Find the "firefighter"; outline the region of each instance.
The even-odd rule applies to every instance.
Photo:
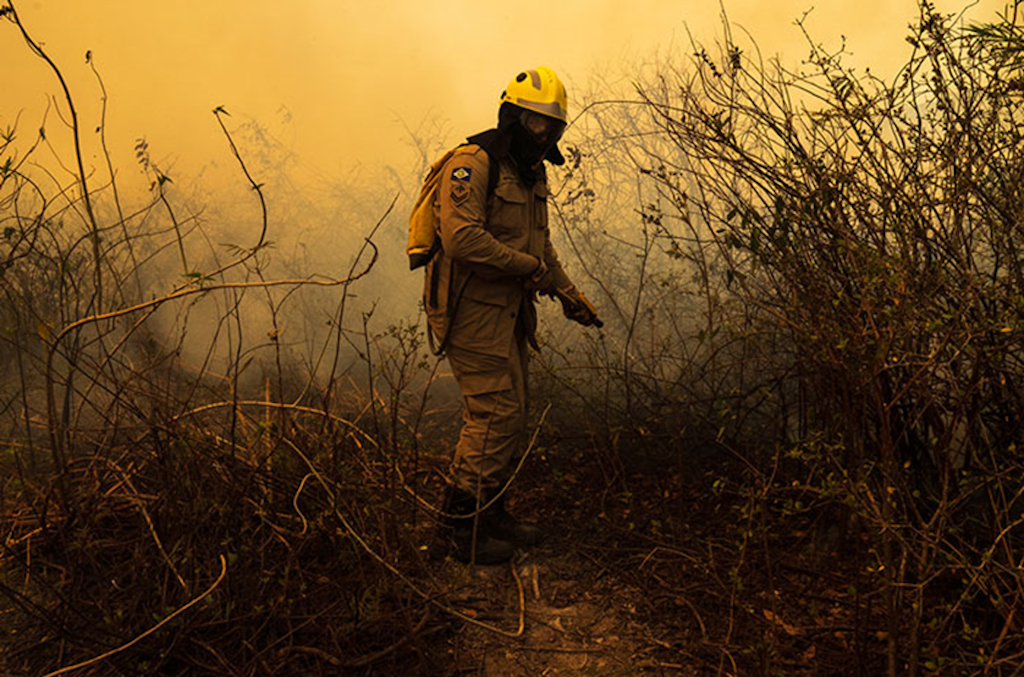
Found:
[[[551,243],[548,219],[545,161],[559,166],[565,162],[557,144],[568,122],[566,89],[551,68],[540,67],[519,73],[502,93],[497,127],[468,138],[443,167],[434,203],[440,246],[426,268],[425,304],[432,339],[445,352],[463,399],[463,424],[450,467],[450,483],[444,504],[457,560],[490,565],[509,560],[516,546],[535,544],[541,535],[537,526],[517,521],[506,511],[503,489],[524,449],[526,433],[528,344],[536,349],[536,295],[558,297],[568,318],[587,326],[600,324],[594,309],[568,278]]]

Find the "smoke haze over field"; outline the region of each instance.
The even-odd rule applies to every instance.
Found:
[[[305,0],[287,5],[269,0],[159,3],[106,0],[29,2],[15,4],[27,28],[61,67],[79,104],[84,130],[92,130],[99,117],[99,91],[83,56],[90,50],[109,91],[108,137],[122,174],[135,174],[130,152],[135,139],[146,136],[156,159],[173,174],[193,174],[208,162],[227,158],[224,142],[209,110],[222,104],[238,119],[248,117],[269,125],[284,123],[282,140],[304,160],[328,174],[389,164],[403,171],[417,166],[405,127],[415,130],[426,120],[442,121],[447,143],[492,124],[499,92],[510,76],[523,67],[546,63],[568,79],[571,95],[602,79],[628,85],[630,69],[661,52],[690,52],[687,30],[698,40],[711,41],[720,33],[720,9],[717,3],[641,0],[628,5],[610,0],[569,0],[557,3],[530,0],[508,3],[458,1],[357,3]],[[822,0],[810,15],[807,24],[814,39],[838,48],[844,35],[855,62],[886,76],[908,53],[903,37],[917,10],[912,0]],[[0,63],[4,64],[4,95],[0,104],[0,127],[12,124],[20,112],[20,128],[34,132],[42,117],[47,96],[60,92],[54,76],[25,46],[13,24],[0,24]],[[725,5],[731,20],[750,33],[767,57],[779,53],[784,63],[795,64],[808,52],[794,20],[811,8],[811,0],[732,0]],[[982,0],[970,11],[973,21],[992,20],[1004,4],[998,0]],[[86,164],[102,164],[92,135],[86,133]],[[46,125],[56,144],[64,137],[53,110]],[[963,3],[938,1],[939,10],[955,12]]]
[[[385,298],[376,318],[382,322],[415,314],[421,276],[408,274],[404,251],[404,218],[421,169],[444,147],[494,124],[500,90],[521,68],[543,64],[553,67],[568,83],[571,116],[580,112],[584,97],[631,98],[636,74],[670,58],[681,64],[692,53],[691,39],[711,46],[722,34],[721,5],[673,0],[638,0],[630,5],[610,0],[496,3],[455,0],[362,3],[312,0],[284,4],[267,0],[163,3],[104,0],[14,0],[26,29],[61,69],[77,102],[85,163],[94,191],[108,176],[96,129],[101,117],[101,94],[86,53],[103,78],[109,95],[105,135],[129,210],[141,209],[153,196],[133,153],[137,138],[146,138],[151,159],[171,179],[172,201],[187,215],[200,214],[215,251],[223,242],[251,247],[259,233],[259,208],[211,111],[222,105],[232,114],[225,120],[257,181],[265,184],[274,260],[289,270],[341,275],[372,226],[397,194],[398,205],[376,238],[382,250],[372,289],[359,301],[367,307]],[[888,79],[910,54],[905,35],[919,13],[914,0],[821,0],[805,19],[810,36],[834,52],[846,45],[848,61]],[[46,135],[64,166],[72,166],[71,135],[60,121],[68,116],[59,83],[45,63],[30,51],[13,23],[0,20],[0,62],[5,65],[0,128],[18,124],[20,149],[30,146],[45,118]],[[810,50],[796,21],[810,10],[810,0],[729,0],[725,6],[739,44],[758,43],[763,60],[776,56],[795,69]],[[623,192],[605,219],[604,228],[632,228],[636,195]],[[981,0],[971,10],[968,21],[991,21],[1003,7],[1003,0]],[[214,269],[207,247],[198,236],[185,247],[198,270]],[[42,145],[32,157],[67,184],[71,175],[55,170],[51,150]],[[181,275],[177,258],[160,259],[152,274]],[[308,306],[300,321],[331,316],[332,309]],[[315,327],[285,330],[285,337],[312,339]],[[963,2],[938,0],[940,11],[958,12]],[[584,124],[566,134],[567,143],[582,141]],[[412,140],[428,143],[422,157]]]

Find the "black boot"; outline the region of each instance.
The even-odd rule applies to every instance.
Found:
[[[535,525],[519,521],[515,517],[508,513],[505,507],[505,497],[503,493],[488,510],[487,515],[491,535],[515,545],[524,546],[530,546],[538,544],[543,538],[543,531]]]
[[[459,562],[486,565],[498,564],[508,561],[514,553],[514,546],[507,541],[496,537],[493,531],[487,514],[474,515],[477,509],[477,501],[474,495],[454,487],[449,487],[442,510],[451,517],[445,517],[445,523],[450,532],[454,556]]]

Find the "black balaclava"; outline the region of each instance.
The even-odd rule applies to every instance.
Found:
[[[542,158],[556,165],[562,165],[565,161],[556,143],[546,147],[539,145],[531,134],[522,126],[520,119],[523,109],[505,101],[500,108],[497,128],[469,137],[467,142],[482,146],[492,160],[499,160],[507,155],[515,160],[520,176],[525,183],[532,184],[541,177],[534,167]]]

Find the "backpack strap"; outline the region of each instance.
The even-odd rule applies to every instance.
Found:
[[[489,206],[490,200],[494,193],[498,182],[500,169],[499,164],[499,160],[491,156],[485,147],[485,152],[487,152],[489,165],[488,170],[488,183],[486,197],[488,207]]]

